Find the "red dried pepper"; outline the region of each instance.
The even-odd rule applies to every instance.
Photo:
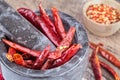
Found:
[[[33,61],[31,60],[24,60],[21,54],[17,53],[15,53],[14,55],[13,53],[13,58],[15,63],[17,64],[28,68],[32,68],[33,64]]]
[[[32,68],[32,67],[34,63],[34,61],[32,60],[24,60],[27,66],[26,67]]]
[[[16,52],[16,50],[14,48],[10,47],[9,48],[8,53],[6,55],[7,59],[12,62],[13,60],[14,62],[13,58],[13,54],[17,53]]]
[[[0,73],[0,80],[5,80],[3,77],[2,73]]]
[[[45,70],[51,68],[52,65],[55,60],[61,57],[61,53],[58,51],[52,51],[54,52],[50,52],[48,58],[45,63],[42,67],[41,70]]]
[[[53,14],[55,27],[57,32],[58,32],[59,36],[63,39],[65,38],[66,34],[63,24],[58,12],[57,8],[53,8],[51,9]]]
[[[46,25],[50,27],[50,29],[51,27],[53,31],[57,34],[57,32],[55,26],[51,20],[50,19],[46,12],[42,7],[41,1],[39,5],[40,14],[41,18],[45,21]]]
[[[117,67],[120,68],[120,61],[113,55],[112,54],[112,53],[106,50],[102,51],[104,50],[100,50],[100,52],[101,56],[108,60],[109,61]]]
[[[2,70],[0,68],[0,80],[5,80],[2,73]]]
[[[31,58],[31,55],[26,53],[23,53],[22,56],[24,60],[27,60]]]
[[[8,54],[14,55],[12,54],[16,53],[16,50],[14,48],[10,47],[9,46]]]
[[[15,49],[24,53],[25,53],[29,54],[35,57],[38,57],[39,56],[41,52],[39,51],[35,51],[28,48],[22,46],[18,44],[5,39],[2,39],[2,41],[11,47]]]
[[[60,44],[55,51],[51,52],[48,57],[48,59],[45,63],[45,64],[45,68],[44,66],[43,69],[47,69],[51,67],[51,65],[49,64],[53,63],[53,61],[61,57],[62,53],[63,52],[67,49],[68,49],[73,39],[75,32],[75,28],[74,27],[70,27],[70,28],[66,36],[61,42]],[[48,66],[46,66],[46,65],[50,65]],[[52,61],[51,62],[51,60],[52,60]]]
[[[23,55],[21,55],[17,53],[16,52],[13,56],[13,58],[16,64],[18,64],[22,66],[26,66],[26,64],[22,56]]]
[[[100,60],[100,65],[108,71],[114,76],[115,80],[120,80],[120,78],[117,73],[112,69],[114,68],[112,68],[108,65],[105,63],[101,61]]]
[[[57,47],[59,44],[60,40],[58,36],[54,30],[48,25],[50,22],[46,22],[41,18],[34,13],[34,12],[29,9],[24,8],[20,8],[19,10],[18,8],[18,12],[23,16],[29,21],[38,29],[44,33]],[[44,13],[44,15],[48,16],[47,15],[45,12],[45,11],[41,10],[43,11],[40,11]],[[43,18],[47,20],[49,18],[50,17],[48,17]],[[52,22],[51,21],[51,23],[52,23]]]
[[[48,58],[45,63],[42,67],[41,70],[45,70],[51,68],[53,62],[60,57],[61,57],[61,53],[58,51],[52,51],[54,52],[50,52]]]
[[[69,31],[67,33],[65,38],[61,41],[59,46],[57,47],[57,51],[58,51],[62,52],[68,48],[69,48],[69,47],[71,44],[75,34],[75,27],[70,27]]]
[[[48,58],[50,59],[54,59],[54,60],[59,58],[60,56],[61,58],[61,53],[58,51],[52,51],[51,53],[50,51]]]
[[[36,28],[37,26],[35,22],[35,20],[36,14],[34,12],[29,9],[25,8],[20,8],[16,10],[25,18],[30,22],[32,23],[30,24],[33,24]]]
[[[63,53],[62,55],[59,59],[55,60],[52,67],[56,67],[61,65],[65,63],[71,59],[78,51],[81,47],[82,48],[83,47],[79,44],[74,44],[64,52]]]
[[[69,47],[71,44],[74,37],[75,31],[75,27],[70,27],[70,28],[66,36],[65,37],[60,43],[56,50],[50,54],[48,58],[56,59],[57,59],[57,58],[61,57],[62,52],[64,52],[68,47],[69,49]],[[56,56],[56,58],[55,57],[55,56],[52,57],[52,55],[57,55]]]
[[[61,40],[60,39],[52,29],[48,26],[46,24],[40,17],[36,16],[35,20],[37,24],[41,29],[46,36],[57,46],[59,46]]]
[[[98,80],[102,80],[102,75],[100,65],[99,60],[97,56],[97,54],[99,50],[99,46],[97,44],[97,46],[93,52],[90,58],[91,65],[93,70],[94,76],[95,74],[95,79]]]
[[[41,53],[40,55],[36,60],[33,66],[34,69],[40,69],[42,66],[45,60],[48,56],[50,48],[50,46],[47,46]]]
[[[52,59],[48,59],[44,64],[41,69],[41,70],[45,70],[51,68],[52,65],[54,60]]]
[[[107,60],[109,61],[117,67],[119,67],[120,69],[120,61],[113,55],[114,54],[106,50],[100,46],[99,53],[99,54]],[[89,43],[91,48],[95,49],[97,46],[95,43],[91,42]]]

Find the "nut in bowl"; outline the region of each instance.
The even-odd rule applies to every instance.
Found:
[[[120,4],[114,0],[92,0],[88,2],[83,6],[83,18],[84,24],[88,30],[98,36],[104,37],[109,36],[113,34],[119,30],[120,26]]]

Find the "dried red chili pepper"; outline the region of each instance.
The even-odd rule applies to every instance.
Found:
[[[48,56],[48,58],[45,63],[42,67],[41,70],[45,70],[51,67],[53,62],[55,61],[53,60],[59,59],[57,58],[61,57],[61,53],[60,52],[55,50],[55,51],[50,52]]]
[[[112,53],[108,51],[103,49],[104,50],[100,50],[100,55],[109,61],[117,67],[120,68],[120,62]]]
[[[32,67],[34,63],[34,61],[32,60],[24,60],[27,66],[26,67],[32,68]]]
[[[57,32],[62,39],[64,39],[66,35],[66,33],[61,19],[59,15],[59,13],[57,9],[58,8],[53,8],[51,9],[53,14],[55,27]]]
[[[61,57],[54,61],[53,65],[52,66],[52,67],[56,67],[61,65],[65,63],[71,59],[78,51],[81,47],[82,48],[83,47],[79,44],[74,44],[64,52],[63,53]]]
[[[14,48],[10,47],[9,46],[8,54],[14,55],[12,54],[16,53],[16,50]]]
[[[13,53],[13,58],[16,64],[23,66],[26,66],[26,64],[22,56],[23,55],[21,55],[17,53],[15,53],[14,55]]]
[[[44,19],[41,18],[38,16],[32,11],[30,9],[26,9],[26,8],[20,8],[20,9],[18,9],[18,11],[22,16],[24,16],[28,21],[30,21],[37,29],[39,29],[40,31],[44,32],[45,35],[57,46],[59,45],[60,40],[57,34],[56,34],[56,32],[48,25],[50,23],[50,24],[54,24],[52,22],[50,22],[49,17],[44,17]],[[41,13],[44,13],[44,15],[46,15],[47,16],[47,14],[45,13],[44,9],[41,10]],[[49,22],[45,22],[46,20],[49,21]],[[44,19],[46,19],[45,21]],[[53,26],[55,28],[54,25]]]
[[[0,66],[0,80],[5,80],[3,76],[2,71],[1,64]]]
[[[51,68],[52,65],[54,61],[60,57],[61,57],[61,53],[58,51],[52,51],[54,52],[50,52],[48,58],[45,63],[42,67],[41,70],[45,70]]]
[[[61,53],[60,52],[55,50],[55,51],[50,52],[48,58],[50,59],[54,59],[54,60],[59,58],[60,56],[61,58]]]
[[[60,57],[61,57],[63,51],[64,52],[68,47],[69,49],[69,47],[72,42],[75,32],[75,28],[74,27],[70,27],[70,28],[66,36],[60,43],[60,44],[55,51],[54,51],[49,54],[48,58],[52,59],[56,59]]]
[[[35,57],[38,57],[39,56],[41,52],[39,51],[35,51],[28,48],[22,46],[18,44],[5,39],[2,39],[2,41],[11,47],[15,49],[24,53],[25,53],[29,54]]]
[[[107,50],[106,50],[100,46],[99,53],[99,54],[107,60],[109,61],[117,67],[120,68],[120,61],[112,54],[114,53],[112,53]],[[94,43],[92,42],[89,43],[91,48],[94,49],[98,46]]]
[[[35,20],[36,14],[34,12],[29,9],[25,8],[20,8],[16,10],[25,18],[30,22],[32,23],[30,24],[33,24],[36,28],[37,26],[35,22]]]
[[[98,80],[102,80],[102,74],[100,66],[99,60],[97,56],[97,54],[99,50],[99,46],[97,46],[93,52],[90,58],[90,60],[93,72],[95,76],[95,79]]]
[[[65,38],[61,41],[59,46],[57,47],[57,51],[58,51],[62,52],[68,48],[69,48],[69,47],[71,44],[75,34],[75,27],[70,27],[69,31],[67,33]]]
[[[59,46],[59,45],[61,41],[60,39],[54,31],[48,26],[46,24],[40,17],[36,16],[35,20],[37,25],[38,25],[46,36],[57,46]]]
[[[23,53],[22,56],[24,60],[27,60],[31,58],[31,55],[26,53]]]
[[[16,50],[14,48],[10,47],[9,46],[8,53],[6,55],[7,59],[12,62],[13,60],[14,62],[13,58],[13,54],[17,53],[16,52]]]
[[[115,80],[120,80],[120,78],[116,72],[115,72],[113,68],[112,68],[108,65],[105,63],[101,61],[100,60],[100,65],[108,71],[114,76]]]
[[[75,32],[75,28],[74,27],[70,27],[70,28],[66,36],[61,42],[60,44],[55,51],[50,53],[48,57],[48,59],[45,63],[45,64],[45,68],[44,66],[43,69],[47,69],[50,68],[51,65],[49,64],[54,62],[53,61],[57,59],[61,57],[62,53],[63,52],[67,49],[68,49],[73,39]],[[46,66],[46,65],[48,65],[50,66]],[[50,61],[51,59],[52,61]]]
[[[3,76],[0,72],[0,80],[5,80],[3,77]]]
[[[2,74],[2,71],[0,74],[0,80],[5,80]]]
[[[46,59],[47,59],[50,49],[50,46],[47,46],[41,53],[40,55],[36,60],[33,66],[34,69],[40,69],[42,66],[45,60]]]
[[[44,64],[41,69],[41,70],[45,70],[51,68],[51,67],[53,63],[54,59],[48,59]]]
[[[44,20],[48,27],[49,25],[50,29],[51,27],[53,31],[57,34],[57,32],[55,26],[51,20],[50,19],[46,12],[42,7],[41,1],[39,5],[40,15],[43,20]]]

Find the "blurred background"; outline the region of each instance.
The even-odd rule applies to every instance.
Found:
[[[23,7],[31,9],[35,11],[38,10],[38,5],[40,1],[42,1],[42,4],[45,9],[49,9],[53,7],[57,7],[57,9],[70,15],[80,20],[81,20],[80,17],[79,17],[82,12],[81,13],[81,8],[83,5],[87,0],[5,0],[7,2],[14,8],[17,9],[21,7]]]

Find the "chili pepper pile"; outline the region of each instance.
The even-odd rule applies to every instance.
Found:
[[[98,56],[97,55],[98,53],[104,58],[110,62],[117,67],[120,68],[120,62],[113,54],[102,47],[104,45],[100,43],[98,44],[96,44],[92,42],[89,42],[89,46],[93,49],[93,52],[91,57],[90,60],[94,75],[95,75],[95,79],[98,80],[102,80],[102,76],[101,67],[103,67],[104,68],[114,76],[115,80],[120,80],[120,78],[116,72],[115,72],[113,68],[110,67],[110,66],[103,62],[99,60]]]
[[[68,31],[65,31],[64,26],[60,17],[59,14],[58,10],[56,8],[52,8],[51,10],[53,14],[53,17],[54,21],[52,22],[51,20],[44,9],[42,7],[41,2],[39,6],[40,14],[41,15],[37,15],[36,13],[29,9],[24,8],[20,8],[19,7],[18,12],[30,22],[38,29],[50,39],[56,47],[57,48],[53,51],[50,51],[50,47],[49,43],[44,49],[44,50],[39,51],[33,50],[30,49],[18,44],[6,39],[2,39],[3,42],[9,46],[8,53],[6,55],[7,59],[12,62],[15,62],[17,64],[28,68],[40,70],[44,70],[60,66],[61,65],[62,65],[71,59],[82,47],[81,45],[76,43],[72,43],[72,41],[74,37],[75,31],[75,27],[70,27]]]
[[[98,23],[105,24],[110,24],[120,21],[120,14],[117,9],[114,8],[104,4],[93,4],[95,5],[90,5],[89,8],[88,8],[86,13],[89,18]]]

